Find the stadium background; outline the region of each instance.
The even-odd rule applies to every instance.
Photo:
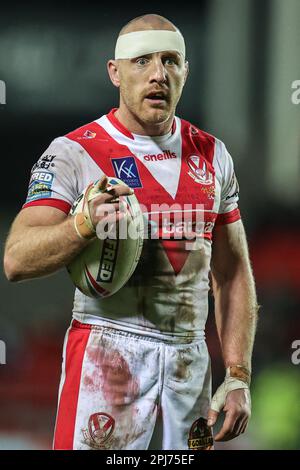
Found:
[[[176,114],[224,140],[234,159],[241,190],[240,206],[247,232],[261,309],[253,362],[253,416],[246,435],[216,447],[230,449],[300,449],[300,366],[292,363],[292,343],[300,338],[300,244],[299,207],[300,105],[292,102],[292,83],[300,78],[300,0],[202,0],[195,6],[188,3],[181,7],[169,3],[151,2],[151,7],[107,4],[102,2],[68,3],[30,3],[1,5],[0,20],[0,79],[6,82],[6,105],[0,105],[1,164],[1,250],[10,225],[25,199],[30,169],[52,139],[98,117],[117,105],[117,91],[109,82],[105,66],[107,59],[113,56],[114,42],[119,29],[132,18],[148,12],[158,12],[177,24],[185,36],[190,67],[190,76]],[[63,269],[57,274],[38,280],[11,285],[0,273],[1,312],[0,317],[0,339],[6,343],[6,365],[0,365],[0,449],[50,449],[55,416],[63,337],[71,316],[73,288],[66,273]],[[212,312],[206,329],[212,359],[214,388],[219,384],[224,374]]]

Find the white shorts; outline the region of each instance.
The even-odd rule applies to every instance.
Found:
[[[148,449],[158,417],[161,415],[162,435],[158,448],[166,450],[195,449],[210,449],[213,445],[210,428],[205,424],[210,403],[211,391],[211,382],[210,361],[206,344],[204,339],[177,338],[171,337],[161,339],[129,333],[112,328],[85,324],[73,320],[65,338],[61,381],[59,392],[59,399],[54,439],[54,449],[72,449],[141,450]]]

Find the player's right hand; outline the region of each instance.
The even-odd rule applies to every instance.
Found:
[[[124,210],[120,196],[130,195],[135,192],[125,184],[119,184],[112,186],[108,186],[108,177],[104,174],[98,182],[94,190],[100,193],[94,197],[88,202],[89,208],[90,218],[93,226],[96,228],[100,220],[102,224],[119,221],[124,216]]]
[[[220,385],[212,398],[211,407],[208,413],[208,425],[212,426],[216,423],[218,415],[222,409],[226,415],[219,433],[213,437],[217,441],[225,441],[233,439],[241,434],[246,430],[251,414],[251,400],[249,387],[250,381],[250,372],[245,372],[246,368],[239,366],[234,366],[226,368],[226,375],[223,383]]]

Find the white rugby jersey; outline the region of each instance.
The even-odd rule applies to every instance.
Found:
[[[98,324],[105,321],[118,328],[150,334],[197,335],[202,334],[207,319],[210,261],[214,225],[232,223],[240,218],[238,206],[238,185],[234,172],[232,158],[221,141],[176,116],[169,134],[157,137],[142,136],[131,133],[116,119],[114,108],[110,113],[61,137],[56,138],[32,168],[27,200],[23,207],[38,205],[53,206],[67,213],[78,196],[89,183],[98,179],[104,174],[118,177],[135,190],[135,194],[140,203],[147,209],[150,226],[156,225],[156,237],[145,239],[141,257],[137,268],[130,280],[113,296],[105,298],[89,298],[76,289],[73,310],[73,317],[81,322]],[[191,214],[195,225],[195,216],[201,214],[202,230],[198,238],[201,242],[198,249],[194,249],[193,243],[179,237],[185,222],[184,216]]]

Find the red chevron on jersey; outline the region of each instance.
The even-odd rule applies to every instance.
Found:
[[[64,136],[55,138],[33,167],[28,193],[28,199],[24,206],[52,206],[68,213],[70,207],[88,184],[100,178],[104,174],[122,179],[129,187],[133,188],[148,221],[141,258],[135,271],[127,283],[111,297],[102,292],[102,298],[87,297],[77,289],[74,297],[73,316],[81,322],[103,325],[103,320],[115,328],[161,337],[161,333],[176,336],[197,336],[204,330],[208,309],[209,277],[214,224],[231,224],[240,218],[238,206],[238,185],[232,159],[223,142],[200,130],[188,122],[175,116],[171,131],[164,136],[149,137],[134,134],[116,119],[114,109],[110,113]],[[96,287],[86,271],[92,293]]]
[[[101,126],[96,121],[67,135],[69,139],[80,141],[81,145],[104,173],[110,176],[114,174],[122,179],[122,174],[116,174],[113,162],[129,157],[133,159],[141,184],[141,188],[135,188],[135,193],[140,203],[147,207],[151,214],[151,206],[164,204],[171,207],[175,204],[182,207],[186,204],[192,204],[193,208],[197,205],[203,205],[205,221],[213,223],[217,215],[213,210],[215,185],[214,180],[214,170],[212,166],[212,161],[214,153],[215,139],[202,131],[194,135],[191,131],[191,126],[188,122],[181,120],[181,133],[179,137],[181,166],[176,193],[173,197],[165,188],[162,182],[153,176],[145,163],[138,158],[126,141],[133,140],[129,135],[118,133],[125,138],[116,140],[118,136],[112,136]],[[196,178],[191,178],[191,163],[192,158],[197,158],[200,165],[205,168],[206,181],[203,177],[200,185]],[[85,127],[97,135],[92,139],[83,141],[82,136],[85,132]],[[206,232],[205,237],[210,238],[210,234]],[[175,153],[168,150],[164,152]]]
[[[143,142],[139,142],[138,152],[136,152],[133,143],[135,139],[134,135],[125,131],[120,123],[116,128],[116,120],[111,112],[109,118],[92,123],[66,136],[70,139],[80,141],[80,145],[84,148],[105,174],[110,175],[114,173],[123,180],[122,173],[116,174],[116,170],[121,169],[124,163],[128,163],[127,170],[124,177],[126,182],[135,176],[136,182],[135,193],[140,203],[146,207],[148,216],[159,211],[158,221],[160,238],[173,238],[178,231],[175,226],[164,235],[163,228],[163,212],[162,208],[166,207],[169,216],[168,225],[173,223],[175,212],[178,220],[178,211],[182,221],[184,218],[185,206],[189,206],[192,223],[195,227],[197,212],[202,206],[202,219],[210,229],[213,225],[217,214],[213,212],[215,184],[212,162],[215,144],[214,138],[202,132],[195,133],[191,132],[191,125],[186,121],[181,120],[181,134],[177,128],[177,136],[170,148],[163,150],[159,153],[155,152],[157,148],[153,146],[154,152],[143,154]],[[173,195],[165,189],[163,174],[156,177],[145,162],[145,157],[150,155],[177,155],[180,160],[180,168],[178,176],[177,187]],[[168,239],[162,243],[173,269],[176,273],[180,272],[190,252],[183,248],[184,242],[177,240],[170,244]],[[82,139],[86,134],[86,127],[93,136],[93,139]],[[211,239],[211,229],[203,232],[205,238]],[[110,124],[114,127],[112,133]],[[145,146],[145,152],[150,148]]]

